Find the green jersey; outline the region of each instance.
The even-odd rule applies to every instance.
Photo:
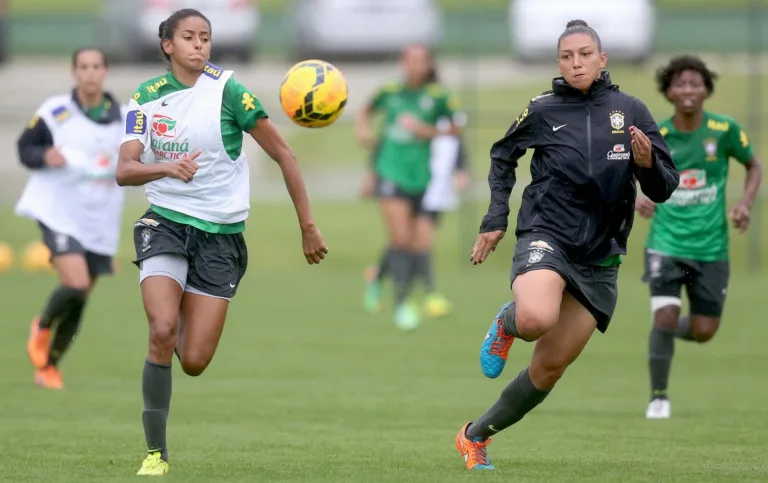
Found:
[[[403,191],[417,194],[425,191],[430,181],[430,140],[419,139],[410,131],[403,128],[400,123],[401,116],[410,115],[427,124],[435,125],[440,118],[453,118],[457,106],[446,88],[432,82],[416,90],[401,83],[394,83],[385,86],[375,95],[370,105],[373,112],[382,112],[384,116],[384,123],[379,151],[376,158],[375,169],[381,179],[394,182]]]
[[[728,224],[726,210],[726,188],[730,157],[745,165],[753,156],[752,148],[745,133],[736,121],[726,116],[705,112],[701,126],[694,132],[680,132],[674,126],[671,118],[659,123],[660,131],[668,146],[680,175],[680,185],[667,202],[657,205],[645,246],[651,250],[672,256],[707,262],[728,260],[729,251]]]

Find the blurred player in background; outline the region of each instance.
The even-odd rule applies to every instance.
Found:
[[[466,163],[467,157],[465,144],[459,136],[448,134],[440,134],[433,139],[431,145],[431,179],[423,197],[421,209],[416,219],[414,250],[424,256],[419,257],[425,264],[419,272],[423,279],[426,295],[423,305],[423,312],[429,317],[437,317],[445,315],[451,311],[451,304],[443,295],[436,291],[434,271],[432,261],[432,254],[435,244],[435,235],[442,215],[455,209],[459,202],[459,195],[467,189],[470,179]],[[372,313],[380,310],[381,288],[382,282],[389,273],[389,248],[382,254],[378,265],[366,268],[365,277],[368,284],[364,301],[365,309]],[[444,119],[438,121],[438,129],[445,129],[450,120]],[[455,121],[458,127],[463,128],[464,122],[463,116],[456,116]],[[366,196],[374,194],[367,191]]]
[[[660,123],[660,131],[669,147],[680,174],[681,184],[669,200],[658,206],[645,196],[638,196],[636,207],[639,214],[652,220],[646,243],[644,280],[650,284],[653,324],[649,344],[649,365],[651,385],[651,400],[645,416],[650,419],[665,419],[670,417],[671,409],[667,391],[675,338],[702,343],[709,341],[717,331],[724,306],[729,276],[729,248],[728,217],[741,233],[749,228],[751,209],[761,183],[762,169],[743,130],[733,118],[703,110],[704,103],[713,94],[716,76],[698,57],[682,56],[673,59],[657,73],[658,89],[674,107],[674,115]],[[730,158],[734,158],[747,171],[744,191],[738,203],[726,214],[726,191]],[[689,315],[681,316],[681,287],[686,286],[690,306]]]
[[[427,47],[413,44],[402,51],[401,62],[404,80],[384,86],[360,113],[357,122],[357,135],[361,143],[371,148],[377,147],[374,157],[372,170],[365,181],[364,194],[377,196],[387,228],[389,241],[382,274],[391,273],[395,283],[395,322],[398,327],[409,330],[419,326],[421,316],[419,308],[410,298],[413,280],[419,276],[432,281],[431,254],[434,225],[423,203],[431,178],[432,141],[439,135],[459,135],[459,128],[456,121],[457,108],[447,89],[437,83],[434,58]],[[378,305],[380,286],[379,277],[371,277],[365,302],[368,308],[375,309]],[[427,303],[443,312],[448,309],[448,303],[440,294],[428,293]],[[376,140],[371,127],[372,115],[382,113],[384,123],[380,138]]]
[[[515,233],[517,237],[510,280],[514,301],[502,306],[481,344],[480,357],[481,369],[488,378],[498,377],[506,365],[509,349],[516,338],[535,343],[530,364],[507,385],[496,402],[481,416],[461,427],[455,443],[468,469],[494,469],[485,450],[492,436],[513,425],[544,401],[567,369],[579,356],[596,330],[606,332],[618,299],[618,272],[632,226],[637,178],[644,193],[658,202],[666,201],[680,182],[665,143],[645,103],[620,91],[603,69],[608,61],[597,32],[581,20],[569,21],[557,44],[557,61],[562,76],[552,80],[552,90],[533,99],[502,138],[492,146],[489,179],[491,201],[470,259],[476,264],[484,262],[504,236],[508,223],[510,193],[515,183],[517,162],[529,148],[534,148],[530,169],[532,180],[524,190]]]
[[[16,207],[17,214],[37,221],[45,244],[50,249],[52,264],[61,283],[52,293],[40,316],[33,321],[27,347],[29,357],[36,370],[34,382],[48,389],[64,388],[58,365],[77,334],[88,297],[98,277],[112,273],[114,256],[118,247],[125,191],[115,183],[115,173],[125,111],[112,95],[105,92],[103,87],[108,71],[107,57],[99,49],[87,48],[74,52],[72,64],[76,87],[71,93],[52,97],[44,102],[31,120],[18,141],[19,160],[33,172]]]
[[[227,71],[208,63],[211,50],[211,21],[195,9],[177,10],[158,27],[161,49],[170,64],[170,72],[142,84],[131,99],[116,177],[121,185],[143,186],[151,208],[134,224],[134,238],[143,302],[149,325],[149,348],[142,375],[143,418],[148,454],[137,474],[152,476],[169,472],[166,429],[171,397],[171,362],[175,351],[186,375],[201,375],[212,360],[222,334],[229,305],[246,271],[248,256],[243,233],[249,210],[250,186],[248,164],[242,147],[246,131],[280,167],[299,219],[305,258],[309,264],[319,263],[328,251],[318,229],[314,223],[305,187],[295,156],[269,119],[259,100]]]

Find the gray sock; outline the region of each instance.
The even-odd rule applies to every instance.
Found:
[[[434,277],[432,269],[431,255],[428,251],[427,253],[414,253],[415,276],[419,276],[424,280],[426,292],[430,293],[434,292]]]
[[[380,283],[390,271],[390,258],[391,248],[388,247],[384,252],[380,260],[378,270],[377,279]]]
[[[153,452],[160,451],[164,460],[168,462],[168,453],[166,441],[166,429],[172,390],[172,374],[171,365],[158,364],[145,360],[142,379],[142,390],[144,402],[144,410],[142,416],[148,451]]]
[[[678,324],[674,334],[675,337],[684,340],[691,341],[695,341],[695,340],[691,332],[689,316],[681,316],[678,320]]]
[[[473,440],[477,438],[484,440],[518,422],[545,399],[551,390],[541,391],[534,386],[529,375],[529,368],[526,367],[503,391],[498,401],[479,418],[470,425],[466,432],[468,438]]]
[[[651,399],[667,398],[667,393],[669,377],[672,359],[674,354],[674,332],[670,331],[654,326],[652,329],[649,340],[649,368],[651,384]]]
[[[395,284],[396,306],[402,304],[407,298],[409,294],[412,279],[414,271],[412,255],[409,251],[398,249],[392,249],[389,253],[389,267],[393,276]]]
[[[522,337],[519,333],[516,326],[516,306],[515,302],[511,302],[505,311],[502,316],[502,321],[504,329],[507,334],[512,335],[516,338],[527,342],[531,342],[531,341]]]

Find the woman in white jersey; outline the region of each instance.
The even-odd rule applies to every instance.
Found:
[[[314,222],[305,188],[294,154],[272,124],[257,97],[233,78],[233,73],[208,63],[211,47],[211,24],[198,10],[186,9],[176,12],[159,26],[162,53],[170,63],[170,72],[141,84],[131,100],[117,172],[119,185],[143,185],[151,208],[133,225],[142,296],[149,324],[149,351],[143,368],[144,428],[149,453],[138,475],[161,475],[169,472],[166,427],[171,395],[171,363],[175,350],[185,374],[199,376],[211,361],[223,330],[229,301],[234,295],[247,267],[247,252],[243,234],[249,207],[249,168],[243,150],[243,132],[250,134],[281,169],[301,226],[304,255],[309,264],[319,263],[328,251]]]
[[[99,276],[112,273],[112,258],[117,251],[125,190],[115,184],[115,170],[125,111],[103,88],[108,69],[107,60],[103,52],[93,48],[83,48],[74,53],[72,63],[76,87],[71,93],[51,97],[42,104],[28,124],[18,141],[19,160],[33,172],[16,207],[16,214],[36,220],[40,227],[43,240],[51,252],[51,261],[61,283],[52,293],[41,315],[33,321],[27,347],[28,356],[36,369],[34,382],[47,389],[63,389],[63,384],[58,365],[77,333],[88,296]]]

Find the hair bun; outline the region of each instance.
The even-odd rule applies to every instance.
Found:
[[[164,31],[166,27],[167,23],[167,21],[165,20],[161,22],[159,26],[159,38],[162,40],[164,36]]]
[[[567,23],[566,28],[567,29],[568,28],[580,26],[589,28],[587,22],[583,20],[578,19],[576,20],[572,20]]]

